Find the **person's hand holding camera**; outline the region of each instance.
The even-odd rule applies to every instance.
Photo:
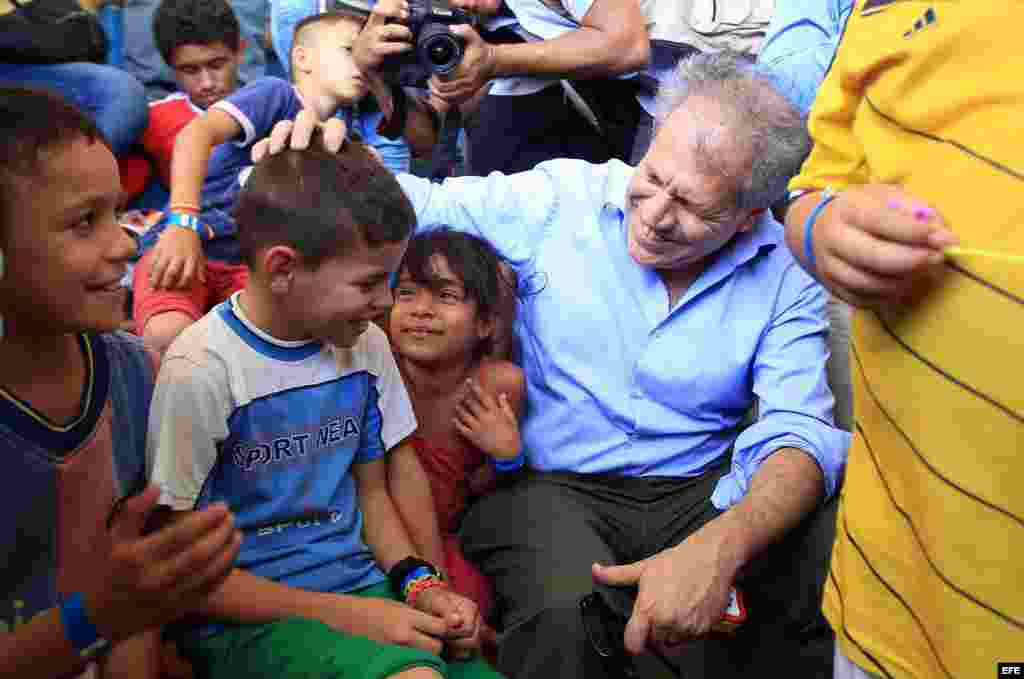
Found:
[[[409,18],[409,8],[407,0],[379,0],[374,7],[365,24],[353,44],[353,60],[358,70],[365,76],[370,77],[378,74],[382,64],[387,58],[413,50],[413,33],[404,23]]]
[[[487,42],[469,24],[459,24],[451,27],[451,33],[464,41],[464,56],[456,70],[445,78],[435,75],[430,78],[429,87],[431,97],[443,101],[452,106],[460,104],[469,100],[496,75],[497,64],[495,47]]]

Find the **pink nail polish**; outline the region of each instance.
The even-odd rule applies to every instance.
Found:
[[[894,199],[888,202],[887,207],[893,210],[898,210],[903,208],[903,205],[901,201]]]
[[[922,222],[928,222],[936,215],[935,211],[931,208],[924,206],[916,206],[913,213],[915,219]]]

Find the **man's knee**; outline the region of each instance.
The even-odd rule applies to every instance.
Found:
[[[194,322],[192,316],[179,311],[167,311],[153,316],[146,322],[141,334],[147,346],[161,355],[165,353],[171,344],[182,331]]]
[[[591,646],[584,627],[578,599],[563,597],[504,632],[499,649],[499,670],[511,677],[561,677],[565,679],[590,679],[606,676],[600,658]]]

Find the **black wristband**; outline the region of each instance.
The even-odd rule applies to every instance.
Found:
[[[393,108],[391,115],[387,119],[382,119],[377,129],[377,133],[393,141],[401,138],[404,134],[408,116],[408,96],[403,87],[395,85],[390,87],[392,96]]]
[[[431,563],[413,556],[409,556],[396,564],[390,569],[387,575],[392,588],[400,598],[404,600],[403,584],[407,576],[413,571],[419,568],[426,568],[436,577],[443,579],[442,575]]]

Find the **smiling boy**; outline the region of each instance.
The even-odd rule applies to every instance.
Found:
[[[416,428],[416,419],[384,333],[370,322],[392,304],[388,281],[400,262],[416,218],[394,177],[360,145],[348,143],[339,156],[320,150],[287,153],[255,166],[236,205],[239,247],[252,272],[248,285],[183,332],[167,352],[155,392],[149,442],[154,480],[164,488],[163,501],[184,514],[222,499],[236,510],[245,536],[237,568],[203,610],[209,623],[190,629],[183,640],[185,654],[204,677],[291,677],[324,676],[366,679],[389,677],[494,677],[480,661],[444,663],[439,656],[444,642],[463,649],[479,646],[480,622],[476,605],[448,590],[430,564],[411,557],[416,551],[387,490],[387,463]]]
[[[153,487],[126,501],[115,515],[113,502],[138,492],[144,479],[145,427],[156,365],[137,338],[115,331],[124,317],[125,292],[119,284],[136,245],[113,218],[120,190],[116,160],[92,121],[60,98],[31,90],[1,88],[0,97],[0,247],[0,310],[4,331],[0,343],[0,457],[4,462],[0,491],[8,516],[0,530],[0,677],[66,677],[92,672],[99,661],[110,676],[157,677],[154,637],[137,636],[189,609],[227,574],[241,541],[225,506],[214,505],[178,525],[147,536],[140,535],[159,494]]]

